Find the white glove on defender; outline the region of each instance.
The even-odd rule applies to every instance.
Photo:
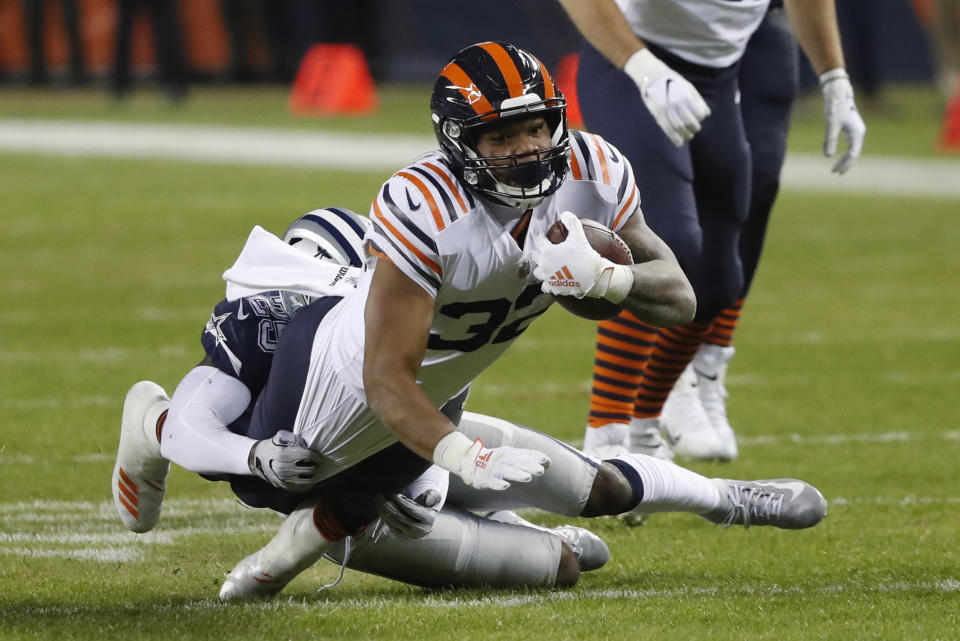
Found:
[[[855,105],[852,87],[847,72],[842,68],[836,68],[819,75],[819,82],[824,100],[824,114],[826,130],[823,151],[825,156],[833,157],[837,151],[838,137],[841,133],[848,145],[847,151],[834,164],[832,171],[843,175],[860,155],[866,131],[866,127]]]
[[[561,213],[560,220],[568,230],[566,240],[555,245],[544,235],[535,237],[530,259],[533,266],[532,275],[542,281],[542,292],[560,296],[603,298],[614,303],[621,303],[630,292],[634,278],[629,266],[616,264],[602,256],[592,248],[584,233],[581,222],[575,214],[567,211]]]
[[[550,460],[546,455],[538,451],[505,446],[489,449],[484,447],[480,439],[472,441],[461,432],[455,431],[440,439],[433,453],[433,460],[435,464],[459,476],[465,484],[476,489],[504,490],[510,486],[511,482],[529,482],[536,476],[542,475],[549,466]]]
[[[692,138],[701,128],[700,122],[710,115],[710,109],[694,86],[682,76],[671,69],[645,48],[636,52],[628,59],[623,68],[639,88],[643,101],[657,123],[675,146],[679,147]]]
[[[308,448],[303,438],[289,431],[283,430],[278,432],[269,440],[259,440],[251,449],[249,457],[249,466],[252,473],[278,488],[290,491],[305,491],[317,482],[320,471],[321,456]]]

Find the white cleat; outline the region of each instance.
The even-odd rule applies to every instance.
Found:
[[[586,426],[582,451],[591,456],[603,460],[615,457],[630,451],[630,430],[629,425],[622,423],[611,423],[598,427]]]
[[[696,377],[696,387],[705,413],[716,431],[721,444],[722,452],[718,458],[725,461],[732,461],[738,457],[738,448],[735,434],[728,420],[725,400],[728,395],[725,385],[725,381],[728,364],[735,352],[735,348],[731,346],[727,347],[709,344],[703,344],[691,364]]]
[[[287,582],[279,582],[268,573],[262,571],[259,564],[260,551],[247,557],[237,564],[228,575],[219,592],[219,600],[224,601],[251,601],[267,599],[282,591]]]
[[[697,375],[689,365],[684,371],[669,395],[664,405],[661,416],[661,424],[671,447],[677,456],[691,459],[702,460],[725,459],[726,451],[702,404],[697,386]]]
[[[314,519],[314,506],[316,499],[307,501],[288,516],[281,525],[277,533],[265,546],[236,565],[227,577],[219,593],[221,601],[250,601],[261,600],[274,596],[299,574],[320,559],[324,552],[333,544],[324,538],[316,527]]]
[[[565,541],[578,560],[581,571],[590,571],[598,569],[606,564],[610,557],[610,552],[608,547],[602,539],[587,529],[571,525],[564,525],[548,529],[548,531],[555,534]]]
[[[142,381],[135,384],[127,393],[123,409],[121,431],[117,457],[112,476],[112,493],[116,509],[125,526],[135,532],[142,533],[150,530],[158,523],[166,487],[166,479],[169,469],[169,462],[162,457],[157,436],[157,424],[165,414],[170,404],[168,394],[158,385],[149,381]]]
[[[659,418],[632,418],[630,425],[630,452],[643,454],[664,460],[673,461],[674,453],[670,446],[663,437]]]
[[[802,529],[814,526],[827,515],[827,502],[821,493],[813,486],[797,479],[780,479],[745,481],[722,479],[711,479],[719,488],[723,499],[721,507],[702,516],[712,522],[723,526],[742,525],[746,528],[767,525],[785,529]]]

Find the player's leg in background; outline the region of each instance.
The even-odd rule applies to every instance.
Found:
[[[634,82],[586,43],[581,49],[577,77],[577,90],[586,127],[610,141],[630,160],[641,195],[641,205],[647,224],[671,246],[685,272],[698,263],[701,247],[701,237],[693,191],[693,173],[688,146],[677,149],[660,129],[646,108]],[[658,429],[649,430],[648,438],[631,443],[630,424],[637,390],[643,381],[646,361],[658,333],[658,329],[643,324],[626,312],[618,317],[599,324],[588,425],[585,432],[584,449],[602,457],[643,446],[649,453],[664,452]],[[649,381],[647,385],[657,385],[657,381]]]
[[[798,58],[797,47],[784,11],[776,7],[770,10],[748,44],[739,72],[742,115],[752,158],[751,200],[748,219],[742,231],[739,247],[744,276],[744,284],[737,301],[718,316],[705,342],[671,394],[665,410],[666,420],[690,413],[689,406],[700,404],[720,438],[723,447],[722,460],[733,460],[738,454],[736,437],[727,417],[725,380],[728,364],[734,353],[733,338],[740,319],[741,309],[746,299],[760,259],[770,215],[779,191],[781,170],[784,162],[793,103],[798,90]]]
[[[697,262],[681,263],[697,294],[698,310],[694,321],[682,326],[661,329],[645,366],[644,375],[636,396],[632,422],[636,430],[649,429],[657,417],[675,452],[684,457],[699,459],[722,458],[723,450],[720,439],[701,406],[694,404],[680,421],[668,421],[663,415],[667,397],[704,341],[717,315],[736,298],[742,287],[742,268],[738,253],[739,234],[746,219],[749,202],[750,158],[737,100],[736,66],[723,69],[707,69],[693,65],[659,50],[655,50],[667,63],[683,73],[697,88],[712,110],[700,131],[688,144],[696,178],[693,187],[701,239],[700,253]]]

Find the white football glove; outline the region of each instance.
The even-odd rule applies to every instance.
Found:
[[[276,433],[272,439],[258,440],[251,450],[249,457],[249,466],[252,473],[275,487],[294,492],[307,490],[318,481],[322,456],[308,448],[303,438],[289,431],[283,430]]]
[[[472,441],[461,432],[455,431],[440,439],[433,453],[433,461],[439,466],[459,476],[465,484],[479,490],[503,490],[510,487],[511,482],[529,482],[536,476],[542,475],[549,466],[550,460],[546,455],[538,451],[505,446],[489,449],[484,447],[482,440]]]
[[[832,171],[843,175],[860,155],[866,131],[866,126],[857,109],[854,99],[853,91],[847,72],[842,68],[836,68],[819,75],[819,81],[824,100],[824,114],[826,131],[823,148],[824,156],[833,157],[837,150],[838,138],[841,133],[847,143],[847,149],[834,164]]]
[[[401,494],[387,496],[379,495],[374,500],[375,506],[382,522],[397,536],[405,538],[422,538],[432,531],[438,513],[432,506],[439,502],[440,495],[429,489],[416,501]],[[385,533],[381,528],[374,533],[373,541],[377,542]],[[418,503],[422,500],[424,504]],[[425,503],[432,500],[430,504]]]
[[[643,101],[657,123],[675,146],[679,147],[692,138],[701,128],[701,122],[712,113],[708,106],[694,86],[682,76],[671,69],[644,47],[636,52],[628,59],[623,68],[639,88]]]
[[[544,234],[534,238],[534,246],[530,256],[533,276],[542,281],[542,292],[560,296],[603,298],[614,303],[621,303],[631,291],[634,278],[629,266],[618,265],[603,257],[590,246],[578,216],[568,211],[560,213],[560,220],[567,229],[567,237],[562,243],[554,244]]]

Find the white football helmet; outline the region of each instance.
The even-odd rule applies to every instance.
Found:
[[[314,210],[302,216],[292,223],[282,237],[285,242],[319,259],[342,265],[363,268],[365,264],[364,238],[371,225],[369,219],[345,208],[329,207]]]

